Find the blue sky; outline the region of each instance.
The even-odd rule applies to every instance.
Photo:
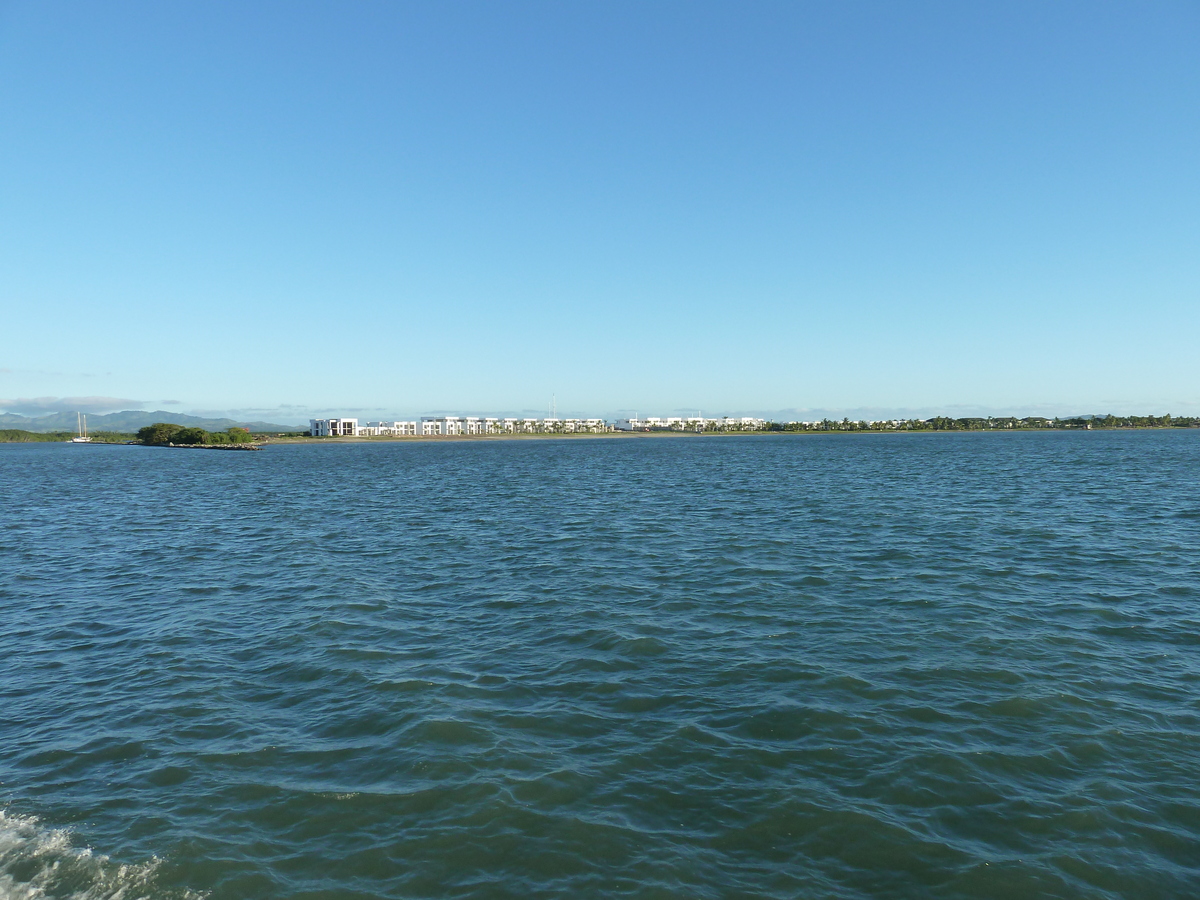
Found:
[[[245,3],[0,3],[0,406],[9,410],[164,408],[293,422],[330,410],[373,415],[538,411],[556,395],[559,413],[788,412],[1200,412],[1200,5],[1180,3]]]

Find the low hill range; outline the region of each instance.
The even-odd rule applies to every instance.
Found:
[[[283,432],[306,430],[301,426],[242,421],[225,418],[204,418],[174,412],[126,410],[102,415],[88,414],[87,423],[89,432],[111,432],[132,433],[145,426],[161,422],[204,429],[210,431],[222,431],[232,427],[244,427],[253,432]],[[74,432],[77,427],[76,412],[63,412],[36,417],[29,417],[12,414],[0,414],[0,429],[18,429],[38,433],[63,432]]]

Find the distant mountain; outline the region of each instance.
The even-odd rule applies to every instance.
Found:
[[[204,418],[159,410],[149,412],[128,410],[104,415],[88,415],[87,423],[89,432],[109,431],[130,433],[148,425],[161,422],[218,431],[237,426],[260,432],[283,432],[301,430],[301,426],[291,426],[260,422],[249,422],[223,418],[217,419]],[[28,417],[11,414],[0,414],[0,428],[13,428],[36,432],[74,432],[76,428],[76,413],[58,413],[37,417]]]

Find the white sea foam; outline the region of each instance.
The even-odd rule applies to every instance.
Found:
[[[45,898],[68,900],[153,900],[167,896],[199,900],[199,894],[167,892],[156,887],[155,875],[162,862],[156,858],[137,864],[118,864],[103,855],[75,846],[68,829],[46,827],[35,816],[19,815],[0,810],[0,900],[41,900]]]

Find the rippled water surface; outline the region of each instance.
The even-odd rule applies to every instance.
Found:
[[[1158,432],[557,440],[270,447],[259,454],[61,445],[0,446],[0,898],[410,898],[431,897],[1167,898],[1200,893],[1200,432]]]

